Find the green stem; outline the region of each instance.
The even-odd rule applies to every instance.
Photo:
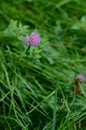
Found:
[[[54,101],[53,114],[53,119],[52,126],[52,130],[55,130],[56,122],[56,117],[57,105],[57,88],[54,96]]]
[[[30,46],[32,45],[29,45],[26,50],[26,54],[28,54],[29,49],[30,51]]]

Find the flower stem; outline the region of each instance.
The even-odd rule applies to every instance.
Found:
[[[27,48],[25,53],[28,54],[29,52],[28,51],[30,50],[30,46],[31,46],[30,44]]]

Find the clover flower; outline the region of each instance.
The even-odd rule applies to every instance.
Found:
[[[82,74],[79,74],[74,81],[75,84],[74,91],[76,94],[80,94],[81,93],[80,84],[78,83],[83,83],[83,82],[85,78]]]
[[[84,76],[81,74],[79,74],[76,79],[81,83],[84,81]]]
[[[40,40],[40,38],[38,34],[34,32],[32,32],[30,36],[26,36],[25,40],[26,44],[35,46],[39,44]]]

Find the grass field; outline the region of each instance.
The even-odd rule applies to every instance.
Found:
[[[38,0],[0,0],[0,130],[86,130],[86,0]],[[38,34],[40,38],[40,43],[36,46],[31,45],[31,46],[26,45],[25,41],[25,37],[30,34],[34,32]]]

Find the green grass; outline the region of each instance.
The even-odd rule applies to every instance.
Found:
[[[86,0],[76,0],[53,0],[49,1],[35,0],[1,0],[0,3],[0,66],[0,130],[86,130],[86,37]],[[41,41],[39,45],[35,47],[31,46],[26,54],[27,47],[25,43],[25,36],[29,34],[34,31],[37,32],[40,36]],[[81,92],[77,94],[73,91],[75,86],[74,81],[79,73],[84,74],[85,80],[79,85]]]

